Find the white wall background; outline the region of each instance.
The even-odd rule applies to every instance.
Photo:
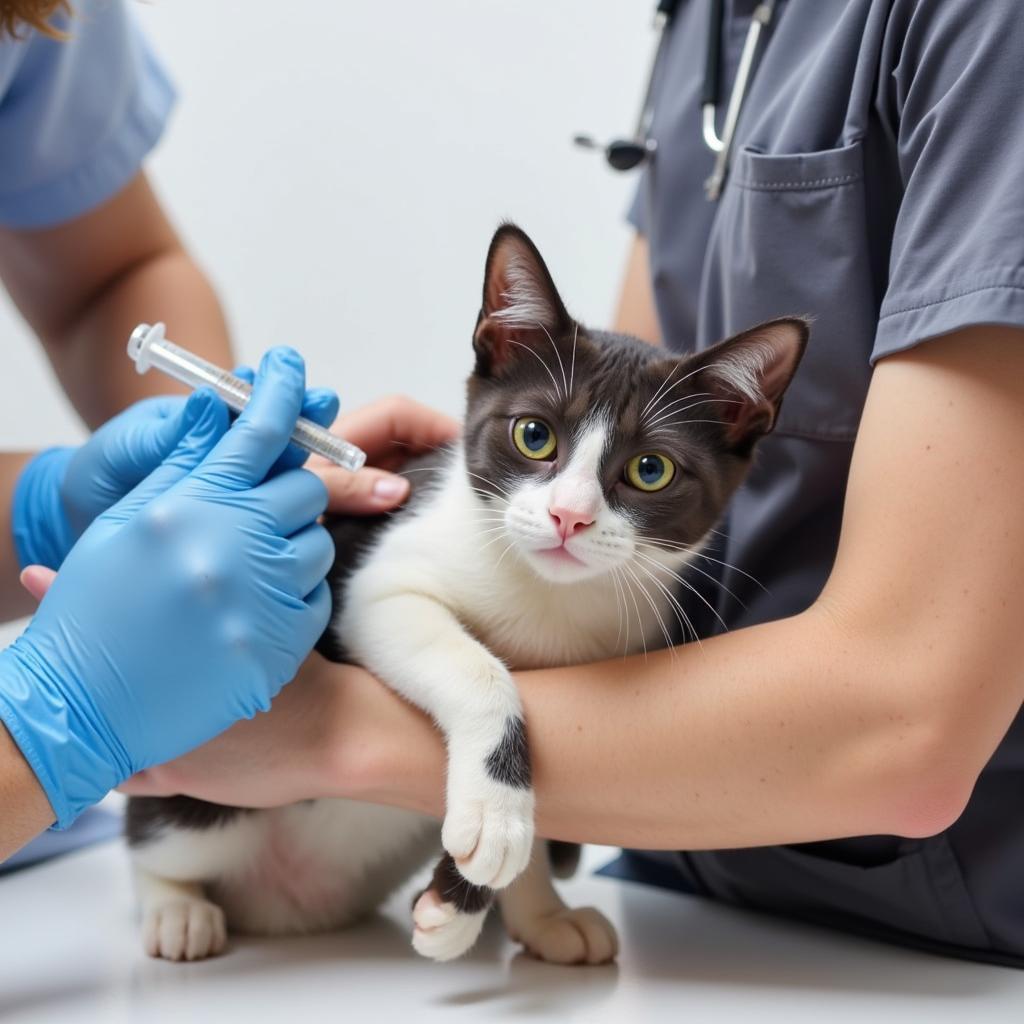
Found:
[[[212,278],[229,313],[238,353],[250,363],[271,343],[292,343],[307,355],[311,382],[336,386],[346,407],[401,390],[452,412],[460,409],[487,243],[499,219],[512,217],[531,233],[545,255],[569,308],[583,320],[603,325],[611,314],[629,234],[622,217],[635,179],[614,175],[597,156],[573,149],[568,140],[579,129],[612,136],[631,127],[646,68],[652,2],[589,0],[309,0],[300,4],[264,1],[157,0],[132,6],[180,89],[179,107],[149,169],[185,240]],[[0,338],[6,363],[0,374],[0,450],[76,441],[82,431],[18,315],[0,299]]]

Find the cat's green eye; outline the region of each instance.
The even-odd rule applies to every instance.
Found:
[[[633,458],[626,464],[625,477],[628,483],[643,492],[656,492],[666,487],[674,477],[676,470],[674,463],[665,456],[653,453],[646,453]]]
[[[513,423],[512,435],[513,441],[518,451],[529,459],[538,460],[550,459],[554,455],[557,445],[555,432],[546,422],[535,417],[521,417]]]

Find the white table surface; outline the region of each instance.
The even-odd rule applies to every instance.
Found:
[[[599,905],[618,925],[623,949],[617,966],[564,969],[539,963],[518,952],[492,921],[475,950],[463,961],[439,966],[418,959],[407,944],[408,895],[394,898],[381,915],[346,933],[282,940],[236,939],[225,956],[199,964],[173,964],[145,958],[136,931],[125,850],[115,841],[0,879],[0,1019],[21,1022],[267,1022],[293,1024],[308,1020],[407,1022],[546,1019],[633,1024],[649,1021],[855,1022],[860,1023],[1024,1021],[1024,971],[946,960],[752,914],[637,885],[595,877],[579,877],[563,887],[573,901]]]

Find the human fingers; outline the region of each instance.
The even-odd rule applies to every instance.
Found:
[[[41,601],[57,576],[57,572],[43,565],[34,564],[25,567],[18,578],[24,588],[37,602]]]
[[[369,515],[385,512],[401,504],[409,494],[410,485],[407,479],[384,470],[368,467],[353,473],[336,466],[318,464],[309,467],[323,482],[327,490],[327,511],[334,514]]]
[[[250,507],[259,509],[276,534],[286,538],[313,523],[327,509],[328,495],[324,482],[315,474],[303,469],[294,469],[273,477],[254,488],[239,499]]]
[[[302,416],[323,427],[330,427],[337,417],[339,409],[339,399],[337,393],[331,389],[319,387],[307,389],[301,412]],[[270,475],[303,465],[309,457],[309,453],[295,444],[290,444],[271,470]],[[232,373],[251,384],[255,378],[255,372],[247,366],[239,366]]]
[[[252,397],[245,409],[197,471],[196,476],[227,490],[246,490],[261,482],[286,449],[305,398],[305,366],[302,358],[294,349],[279,347],[269,350],[262,360],[254,383]]]
[[[454,418],[404,396],[389,396],[346,414],[337,420],[336,431],[349,442],[364,450],[373,465],[387,469],[396,468],[412,455],[431,450],[454,440],[461,432],[461,424]]]
[[[303,597],[313,594],[330,569],[335,557],[335,548],[330,535],[324,527],[314,524],[299,532],[290,538],[292,556],[295,563],[294,578]]]
[[[181,427],[184,431],[179,438],[174,450],[147,476],[105,513],[106,517],[125,520],[141,507],[165,492],[199,466],[228,431],[228,410],[211,389],[203,388],[193,393],[186,402],[182,414]]]

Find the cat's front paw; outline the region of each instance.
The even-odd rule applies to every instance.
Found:
[[[565,965],[582,964],[596,965],[613,961],[618,951],[618,940],[614,926],[596,908],[585,907],[581,908],[564,908],[551,914],[535,917],[512,938],[522,943],[532,955],[546,962]]]
[[[224,913],[219,906],[206,900],[194,899],[180,899],[150,907],[145,912],[143,922],[143,940],[145,951],[149,956],[175,961],[186,960],[191,961],[203,959],[221,953],[226,945],[227,937]]]
[[[474,945],[482,929],[488,908],[470,913],[460,908],[453,902],[444,901],[435,889],[428,889],[419,896],[413,908],[414,931],[412,943],[414,948],[420,955],[436,961],[449,961],[462,955]]]
[[[534,837],[534,797],[531,789],[519,789],[495,782],[485,776],[472,783],[457,780],[449,786],[448,807],[442,830],[442,842],[446,851],[453,857],[461,875],[472,884],[497,889],[506,887],[523,871],[529,862]]]

